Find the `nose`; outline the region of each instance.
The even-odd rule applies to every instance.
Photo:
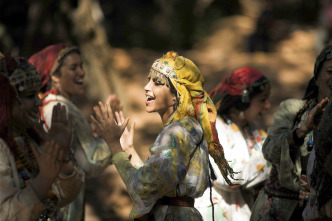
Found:
[[[144,87],[144,89],[146,92],[151,90],[151,79]]]
[[[79,66],[78,69],[78,74],[83,77],[85,76],[85,70],[84,72],[83,66]]]
[[[264,107],[266,110],[270,109],[271,108],[271,104],[269,100],[266,100]]]

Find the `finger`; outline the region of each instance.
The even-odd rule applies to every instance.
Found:
[[[61,123],[62,121],[65,125],[67,122],[67,112],[66,107],[67,106],[63,105],[62,104],[60,113]]]
[[[119,112],[119,113],[121,121],[121,123],[123,123],[125,119],[122,111]]]
[[[68,115],[68,122],[67,127],[71,132],[72,130],[72,115],[70,112]]]
[[[107,110],[107,106],[109,105],[104,106],[102,102],[99,101],[98,103],[100,107],[100,109],[102,113],[103,119],[107,120],[108,118],[109,120],[109,116]]]
[[[93,109],[96,115],[96,120],[97,118],[100,122],[103,118],[102,115],[100,108],[101,107],[95,106],[94,105]]]
[[[53,143],[52,147],[51,145],[52,152],[51,150],[51,155],[54,160],[57,160],[59,152],[61,148],[60,147],[57,143]]]
[[[129,117],[127,118],[126,118],[124,122],[121,126],[122,127],[120,127],[123,132],[125,128],[126,128],[129,121]]]
[[[54,105],[52,109],[52,120],[51,118],[52,125],[55,121],[56,122],[57,109],[57,105]]]
[[[94,124],[99,128],[97,129],[103,129],[103,127],[99,121],[95,119],[95,117],[91,115],[90,114],[90,118]]]
[[[113,116],[112,109],[112,108],[109,103],[106,104],[107,108],[107,112],[110,122],[114,122],[115,121]]]
[[[37,149],[35,145],[30,145],[32,149],[33,153],[36,158],[37,162],[39,161],[41,154],[38,149]],[[47,141],[46,145],[48,143]]]
[[[123,121],[122,122],[120,116],[118,112],[115,112],[116,121],[118,125],[122,125]]]

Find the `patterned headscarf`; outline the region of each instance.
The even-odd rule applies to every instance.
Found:
[[[31,64],[23,57],[13,57],[0,55],[0,76],[4,76],[8,79],[10,84],[15,90],[17,99],[20,100],[19,94],[28,89],[35,88],[38,92],[41,84],[41,82],[39,78],[39,74],[36,72],[36,68]]]
[[[238,69],[234,71],[228,76],[223,78],[221,83],[216,86],[210,93],[210,95],[218,111],[222,102],[227,95],[240,95],[244,97],[249,96],[250,90],[256,87],[260,86],[264,87],[266,83],[270,82],[266,78],[261,81],[257,81],[265,76],[262,73],[255,69],[248,67],[243,67],[245,68]]]
[[[51,45],[36,53],[29,58],[29,62],[33,64],[41,74],[40,77],[42,81],[42,85],[41,88],[43,88],[50,80],[50,78],[59,67],[61,64],[65,56],[74,51],[80,53],[78,48],[75,46],[67,46],[63,43],[58,43],[60,44]]]
[[[186,116],[191,116],[198,120],[203,128],[205,140],[208,142],[209,149],[209,153],[214,159],[227,183],[233,185],[228,177],[229,175],[232,179],[234,173],[225,158],[223,148],[218,139],[218,135],[216,131],[215,125],[217,113],[214,105],[207,92],[202,87],[204,83],[204,79],[201,73],[195,64],[190,60],[179,55],[175,52],[170,51],[165,54],[162,58],[156,60],[151,67],[151,71],[153,70],[163,74],[164,75],[169,78],[172,84],[179,94],[178,98],[180,99],[179,104],[174,114],[173,120],[178,120]]]

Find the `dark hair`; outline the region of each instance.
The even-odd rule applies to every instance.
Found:
[[[314,72],[314,77],[310,80],[308,84],[304,95],[303,100],[307,100],[314,99],[316,98],[319,92],[318,90],[318,86],[316,85],[316,81],[319,75],[321,69],[325,61],[328,60],[332,59],[332,45],[327,45],[320,53],[316,58],[314,69],[313,74]]]
[[[58,59],[56,62],[59,62],[59,66],[57,68],[54,72],[53,75],[61,76],[61,71],[60,71],[63,64],[64,59],[70,54],[75,53],[79,54],[79,55],[81,54],[79,48],[75,46],[71,47],[59,58]]]
[[[229,116],[229,112],[232,107],[234,107],[238,110],[240,111],[244,111],[250,107],[250,102],[245,104],[242,100],[242,96],[240,95],[232,95],[226,94],[226,95],[223,99],[218,110],[218,115],[220,115],[225,121],[226,123]],[[267,85],[270,86],[270,84],[268,80],[265,76],[261,76],[255,83],[261,83],[260,86],[252,87],[249,88],[249,97],[250,101],[264,90]]]

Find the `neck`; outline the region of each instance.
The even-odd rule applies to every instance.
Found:
[[[248,123],[248,122],[243,115],[242,117],[241,115],[241,111],[238,110],[234,108],[231,108],[229,112],[229,116],[232,121],[237,125],[242,128],[243,127],[247,125]]]
[[[166,124],[172,114],[174,113],[173,106],[172,107],[167,109],[167,111],[163,112],[159,112],[160,117],[161,117],[163,125],[164,124]]]
[[[58,94],[61,95],[69,100],[72,100],[72,96],[68,95],[70,94],[64,93],[63,92],[60,87],[52,87],[57,90]]]

